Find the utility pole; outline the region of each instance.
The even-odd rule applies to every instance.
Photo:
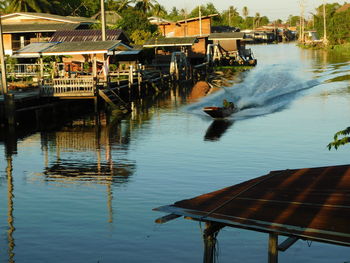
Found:
[[[4,51],[3,36],[2,29],[1,14],[0,16],[0,58],[1,68],[2,92],[5,97],[8,92],[7,88],[6,73],[6,68],[4,55]]]
[[[231,7],[229,7],[229,25],[231,28]]]
[[[202,25],[201,10],[201,5],[199,5],[199,22],[200,36],[202,36]]]
[[[304,13],[305,7],[304,0],[301,0],[300,3],[301,12],[300,19],[300,34],[299,41],[303,43],[304,43]]]
[[[328,44],[327,36],[326,21],[326,11],[325,4],[325,0],[323,0],[323,14],[324,30],[324,36],[323,40],[325,46],[326,45]]]
[[[105,9],[105,4],[104,0],[100,0],[101,10],[101,16],[102,32],[102,41],[106,41],[106,26]]]

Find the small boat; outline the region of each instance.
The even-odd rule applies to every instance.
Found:
[[[215,119],[224,118],[228,117],[236,111],[236,109],[233,104],[231,104],[227,107],[217,107],[213,106],[205,107],[203,109],[204,112],[210,116]]]

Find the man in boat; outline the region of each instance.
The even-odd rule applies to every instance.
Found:
[[[223,101],[223,107],[226,108],[234,108],[234,106],[233,102],[228,102],[225,98]]]

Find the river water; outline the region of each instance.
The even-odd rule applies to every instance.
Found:
[[[0,144],[0,262],[201,262],[203,247],[201,237],[201,227],[197,222],[181,219],[174,220],[164,225],[155,225],[154,220],[164,214],[151,210],[156,207],[216,190],[265,174],[273,170],[344,164],[349,162],[349,145],[329,152],[326,147],[335,132],[349,126],[350,100],[350,57],[341,54],[299,49],[293,44],[251,46],[259,64],[234,84],[202,98],[192,89],[172,90],[165,94],[139,102],[131,116],[122,120],[102,118],[101,127],[96,127],[90,116],[75,120],[64,126],[50,131],[32,133],[18,139],[8,136]],[[267,235],[239,229],[225,228],[218,234],[219,262],[267,262]],[[279,255],[280,262],[350,262],[349,248],[312,242],[298,241],[293,247]],[[224,97],[235,102],[241,110],[226,122],[214,122],[200,111],[203,105],[219,105]]]

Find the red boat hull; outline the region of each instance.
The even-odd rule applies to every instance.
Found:
[[[233,107],[226,107],[228,108],[222,107],[204,107],[203,110],[204,112],[213,118],[225,118],[229,116],[235,112],[235,108]]]

